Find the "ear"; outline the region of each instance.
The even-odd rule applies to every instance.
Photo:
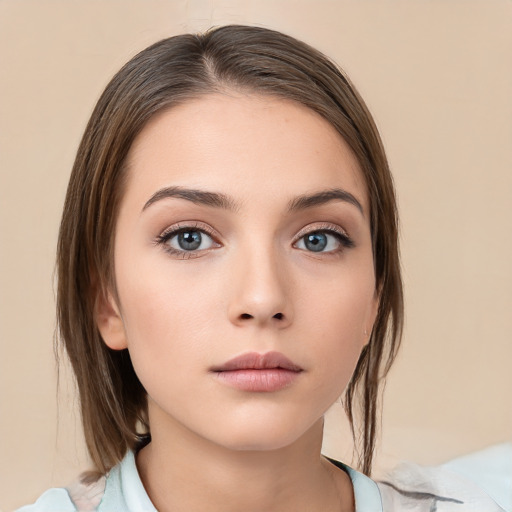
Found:
[[[114,350],[121,350],[127,348],[126,336],[123,322],[118,305],[109,291],[99,291],[96,298],[94,310],[96,324],[103,340],[108,347]]]

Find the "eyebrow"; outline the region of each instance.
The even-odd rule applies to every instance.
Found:
[[[239,204],[232,198],[225,194],[181,187],[176,186],[161,189],[154,193],[141,209],[143,211],[153,204],[161,200],[169,198],[175,198],[184,199],[196,204],[233,211],[239,210]],[[348,192],[342,189],[334,188],[311,194],[300,195],[293,199],[288,204],[288,212],[294,212],[323,205],[332,201],[339,201],[346,202],[354,206],[364,215],[364,210],[361,204],[355,196]]]
[[[158,190],[145,204],[142,209],[143,211],[156,202],[168,198],[175,198],[184,199],[196,204],[202,205],[234,211],[238,210],[238,204],[233,199],[226,195],[221,193],[211,192],[174,186],[175,187],[168,187]]]
[[[364,210],[359,200],[352,194],[345,190],[337,188],[334,188],[309,195],[302,195],[295,198],[289,203],[288,208],[290,212],[302,210],[325,204],[332,201],[340,201],[349,203],[356,207],[364,217]]]

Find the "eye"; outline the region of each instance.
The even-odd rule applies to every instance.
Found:
[[[164,247],[164,249],[171,254],[184,258],[194,257],[203,251],[220,246],[214,240],[205,227],[199,228],[195,226],[173,226],[157,237],[156,242]]]
[[[354,246],[353,242],[346,233],[331,228],[329,229],[324,229],[311,231],[303,235],[299,235],[300,237],[294,245],[299,249],[319,253],[333,253],[342,251],[345,248],[350,248]]]

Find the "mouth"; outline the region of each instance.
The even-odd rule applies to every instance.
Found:
[[[303,372],[302,368],[294,363],[284,355],[278,352],[270,352],[263,354],[252,352],[234,358],[219,366],[213,367],[211,370],[220,381],[230,386],[243,391],[262,392],[272,392],[280,390],[290,386],[298,377]]]

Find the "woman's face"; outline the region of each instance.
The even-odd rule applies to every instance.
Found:
[[[118,301],[102,308],[97,320],[105,342],[113,349],[128,348],[136,373],[148,393],[151,431],[185,429],[187,433],[232,449],[266,450],[287,446],[309,430],[344,391],[373,324],[377,307],[369,220],[370,214],[365,182],[355,157],[332,126],[312,111],[291,101],[254,95],[211,94],[156,115],[136,139],[128,156],[127,183],[118,218],[115,247],[115,273]]]

